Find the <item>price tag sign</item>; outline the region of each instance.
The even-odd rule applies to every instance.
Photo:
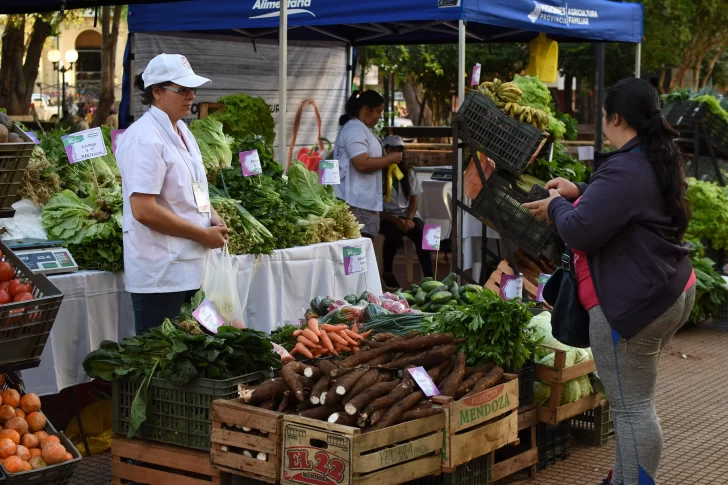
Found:
[[[471,86],[479,86],[480,82],[481,70],[481,64],[477,62],[473,68],[471,80]]]
[[[425,369],[426,368],[419,366],[421,367],[409,368],[408,371],[420,388],[425,395],[429,397],[441,394],[439,390]]]
[[[441,231],[441,226],[439,225],[426,224],[423,229],[422,250],[430,250],[439,251],[440,247]]]
[[[505,301],[516,299],[522,299],[523,281],[523,274],[515,275],[502,274],[500,282],[500,296]]]
[[[125,129],[119,129],[115,130],[112,130],[110,134],[111,138],[112,146],[112,152],[115,156],[118,144],[120,140],[121,135],[127,130]]]
[[[61,137],[70,163],[75,163],[107,155],[107,150],[101,130],[99,127],[79,132]]]
[[[239,157],[241,165],[243,176],[246,177],[260,175],[262,174],[262,168],[258,152],[255,149],[253,150],[239,153]]]
[[[206,298],[205,298],[201,304],[193,311],[193,315],[200,324],[201,325],[214,334],[218,334],[218,328],[224,325],[224,321],[217,311],[212,303]]]
[[[545,285],[552,275],[540,273],[538,280],[538,284],[536,300],[539,302],[544,302],[543,294],[543,290]]]
[[[323,185],[331,185],[340,184],[339,168],[339,164],[338,160],[325,160],[320,162],[319,169],[319,183]]]
[[[359,246],[357,247],[344,247],[343,250],[345,273],[345,275],[349,275],[363,273],[367,271],[367,263],[365,251],[363,246]]]
[[[37,137],[34,132],[30,131],[24,133],[34,142],[34,144],[38,145],[40,144],[40,140]]]

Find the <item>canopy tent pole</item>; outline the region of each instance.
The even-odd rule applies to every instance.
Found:
[[[604,144],[603,141],[602,107],[604,103],[605,93],[605,78],[604,74],[605,70],[605,45],[602,41],[596,44],[596,61],[597,65],[596,74],[596,83],[597,93],[595,109],[595,150],[599,151],[603,151]]]
[[[347,82],[345,91],[346,93],[346,99],[348,100],[351,95],[352,91],[352,87],[354,70],[354,55],[353,48],[351,44],[347,44],[347,57],[348,61],[347,70]]]
[[[635,67],[635,77],[640,79],[641,75],[641,43],[637,43],[636,46]]]
[[[279,128],[278,132],[279,146],[279,159],[284,169],[287,167],[286,157],[287,133],[286,119],[287,109],[287,42],[288,38],[287,33],[288,28],[287,15],[287,1],[281,1],[280,6],[279,50]]]
[[[456,203],[457,200],[463,200],[463,183],[458,183],[454,185],[456,193],[452,194],[451,211],[452,216],[451,237],[452,269],[463,268],[462,243],[462,225],[463,213],[461,208]],[[465,74],[466,70],[465,61],[466,35],[466,28],[464,20],[460,19],[458,23],[458,78],[457,82],[458,96],[458,111],[463,104],[465,96]],[[454,168],[453,180],[458,179],[463,175],[463,149],[459,147],[457,157],[457,162]],[[459,140],[453,140],[455,147]]]

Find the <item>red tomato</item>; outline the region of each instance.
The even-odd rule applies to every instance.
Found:
[[[10,303],[12,300],[9,294],[4,290],[0,290],[0,305],[4,305]]]
[[[33,300],[34,298],[32,294],[30,293],[24,292],[19,294],[13,298],[13,302],[19,302]]]
[[[8,290],[9,296],[14,297],[22,293],[32,293],[33,289],[33,285],[28,280],[23,278],[24,279],[14,279],[9,282]]]
[[[8,291],[9,286],[10,282],[8,281],[3,281],[1,282],[0,283],[0,290]]]
[[[0,281],[9,281],[14,278],[15,272],[11,264],[7,262],[3,261],[4,262],[0,262]]]

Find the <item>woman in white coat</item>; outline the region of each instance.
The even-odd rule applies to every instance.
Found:
[[[116,155],[122,176],[123,200],[123,237],[126,290],[131,293],[137,334],[160,325],[165,319],[177,316],[183,303],[199,289],[206,249],[221,248],[226,241],[228,229],[210,204],[206,175],[198,145],[182,119],[189,116],[197,88],[211,81],[194,74],[187,59],[180,55],[161,54],[151,60],[142,75],[137,77],[135,85],[141,92],[142,103],[150,106],[149,110],[121,136]]]

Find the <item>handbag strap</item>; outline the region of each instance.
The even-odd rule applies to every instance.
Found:
[[[565,245],[564,252],[561,257],[561,267],[566,271],[571,271],[571,267],[573,260],[573,253],[569,245]]]

